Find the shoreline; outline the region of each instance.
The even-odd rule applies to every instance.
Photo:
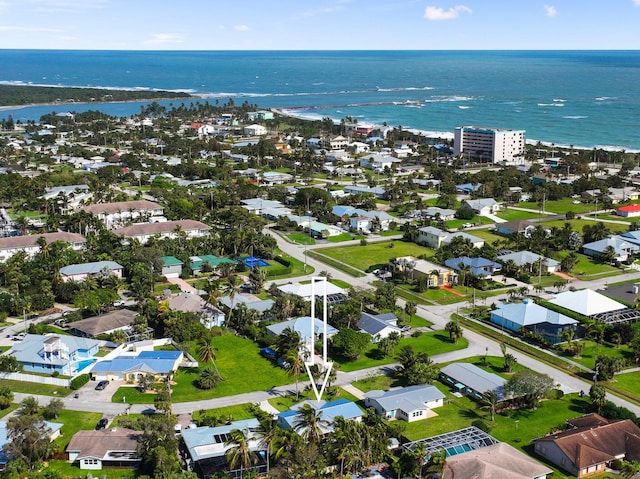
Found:
[[[53,106],[92,105],[97,105],[139,103],[159,101],[175,101],[202,100],[207,101],[212,98],[206,94],[189,93],[190,97],[156,98],[143,98],[132,100],[121,100],[94,102],[56,102],[34,103],[22,105],[10,105],[0,106],[0,112],[12,110],[19,110],[25,108]],[[526,145],[535,145],[539,144],[546,147],[550,147],[588,151],[595,149],[610,152],[623,152],[633,154],[640,153],[640,148],[630,148],[618,145],[597,145],[589,146],[564,144],[549,140],[526,138]],[[302,113],[317,108],[323,108],[327,106],[299,106],[295,107],[270,107],[269,110],[280,115],[306,121],[318,121],[322,118],[314,118]],[[453,140],[454,133],[449,131],[431,131],[414,128],[406,128],[406,131],[416,134],[420,134],[428,138],[440,138],[444,140]],[[362,122],[377,129],[385,128],[382,124]],[[334,122],[339,123],[341,119],[331,118]]]

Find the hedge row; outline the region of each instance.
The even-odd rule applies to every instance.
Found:
[[[90,374],[82,374],[72,379],[70,383],[70,387],[72,390],[76,390],[80,388],[89,382],[90,378]]]

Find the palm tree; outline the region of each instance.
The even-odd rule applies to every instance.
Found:
[[[200,360],[206,363],[210,363],[221,380],[223,379],[218,370],[216,363],[216,354],[217,348],[214,346],[213,341],[214,336],[209,332],[198,339],[196,347],[198,355]]]
[[[495,414],[500,401],[495,391],[493,390],[489,390],[482,394],[481,403],[483,409],[487,409],[490,411],[491,421],[494,422],[495,420]]]
[[[304,360],[301,356],[298,349],[290,349],[284,357],[285,365],[285,369],[287,373],[295,378],[296,386],[296,401],[300,400],[299,399],[299,382],[300,376],[304,367]]]
[[[627,461],[625,460],[622,465],[622,467],[620,470],[621,476],[626,479],[631,479],[635,477],[640,471],[640,463],[636,461]]]
[[[325,428],[329,425],[328,421],[322,418],[322,412],[315,409],[310,404],[305,404],[299,409],[299,414],[293,422],[293,430],[300,434],[303,439],[311,443],[316,443],[324,434],[323,428]]]
[[[232,429],[229,434],[229,439],[225,442],[225,446],[232,446],[226,451],[225,455],[231,471],[239,466],[240,470],[240,478],[244,477],[242,472],[258,462],[258,457],[255,451],[252,451],[249,444],[249,439],[244,431],[237,429]]]
[[[457,344],[459,338],[462,337],[463,331],[458,322],[454,320],[450,320],[445,326],[445,330],[449,333],[451,343]]]
[[[570,346],[575,336],[575,329],[572,327],[568,327],[570,328],[563,329],[560,333],[559,335],[561,339],[563,339],[569,343]]]

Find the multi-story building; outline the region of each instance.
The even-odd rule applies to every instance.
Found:
[[[525,152],[525,130],[517,130],[468,126],[455,128],[454,135],[454,155],[457,156],[461,155],[478,160],[496,163],[504,161],[511,162],[522,158]]]

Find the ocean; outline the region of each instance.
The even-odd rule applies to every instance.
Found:
[[[157,89],[189,92],[203,97],[192,101],[226,102],[231,97],[236,103],[247,101],[263,108],[280,108],[291,114],[304,118],[330,117],[337,120],[350,116],[362,123],[395,126],[422,131],[433,137],[452,138],[454,127],[465,125],[525,129],[527,141],[581,148],[621,149],[640,152],[640,51],[114,51],[0,50],[0,83],[133,89]],[[12,116],[17,120],[38,120],[44,113],[96,109],[112,115],[127,116],[140,112],[140,102],[109,104],[80,104],[0,109],[0,118]],[[177,102],[163,101],[164,106]]]

